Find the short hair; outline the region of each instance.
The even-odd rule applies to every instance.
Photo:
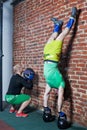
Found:
[[[20,64],[17,64],[13,66],[13,73],[17,73],[20,68]]]

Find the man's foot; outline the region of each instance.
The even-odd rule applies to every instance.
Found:
[[[26,114],[23,112],[19,113],[16,113],[16,117],[27,117],[29,115],[27,114]]]
[[[73,6],[71,16],[75,18],[76,18],[77,13],[77,9],[78,8],[74,7]]]
[[[54,23],[54,24],[62,26],[63,25],[63,21],[61,20],[56,19],[58,18],[51,18],[51,19]]]
[[[10,108],[9,113],[13,113],[18,111],[15,109],[11,109]]]

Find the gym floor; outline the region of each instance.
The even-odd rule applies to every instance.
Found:
[[[15,129],[13,130],[31,130],[29,129],[36,130],[49,130],[47,129],[54,130],[59,130],[57,126],[57,120],[54,121],[49,123],[45,123],[42,118],[42,112],[38,110],[36,110],[33,108],[29,109],[29,116],[27,118],[23,118],[22,116],[22,118],[18,117],[15,116],[15,113],[11,114],[9,112],[9,107],[5,108],[1,113],[0,111],[0,120],[2,120],[13,128]],[[87,130],[87,128],[85,128],[76,124],[74,124],[69,128],[67,129],[70,130]]]

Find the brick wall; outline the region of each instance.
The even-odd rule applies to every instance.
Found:
[[[64,20],[64,22],[63,29],[64,29],[68,20],[73,6],[76,6],[79,10],[78,18],[76,23],[75,28],[72,29],[69,34],[65,39],[64,41],[63,52],[60,64],[60,69],[63,74],[64,78],[66,82],[65,98],[63,108],[63,110],[67,113],[68,117],[73,119],[73,121],[85,126],[87,126],[87,0],[35,0],[27,0],[23,2],[22,2],[14,7],[14,41],[13,46],[14,52],[14,64],[18,63],[22,63],[23,68],[30,67],[31,67],[35,70],[36,74],[35,80],[34,83],[34,88],[32,92],[27,92],[32,95],[32,103],[37,106],[42,107],[43,105],[43,98],[45,87],[45,81],[43,75],[43,49],[45,44],[47,40],[51,34],[53,29],[53,24],[50,19],[52,17],[57,17],[60,19]],[[57,106],[56,101],[57,99],[55,95],[54,90],[52,90],[49,102],[49,105],[56,114],[57,110]]]

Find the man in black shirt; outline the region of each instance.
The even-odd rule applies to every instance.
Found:
[[[33,84],[31,80],[26,81],[22,76],[22,67],[18,64],[14,66],[13,69],[14,73],[10,80],[9,87],[5,97],[6,101],[12,105],[9,112],[11,113],[15,112],[16,112],[16,116],[17,117],[27,117],[28,115],[29,114],[25,114],[23,111],[29,104],[31,100],[31,97],[29,95],[21,93],[22,88],[25,87],[29,89],[31,89],[33,86]],[[15,106],[15,105],[19,105],[20,103],[21,105],[17,112],[16,111]]]

